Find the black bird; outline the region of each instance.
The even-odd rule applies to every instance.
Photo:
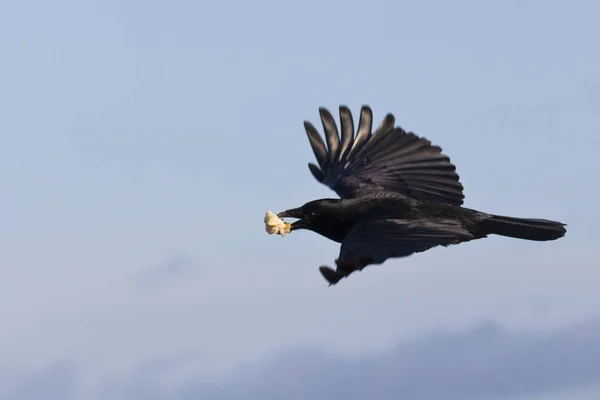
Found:
[[[339,109],[341,128],[341,139],[335,120],[329,111],[322,106],[319,111],[326,139],[326,146],[315,127],[307,120],[303,123],[318,164],[308,164],[314,178],[337,193],[340,199],[322,199],[311,201],[298,208],[286,210],[277,215],[281,218],[295,218],[299,220],[291,224],[291,230],[308,229],[342,245],[336,262],[336,270],[322,265],[320,271],[330,286],[371,264],[381,264],[389,258],[405,257],[438,246],[446,246],[483,238],[491,234],[536,241],[547,241],[562,238],[566,234],[565,224],[549,220],[499,216],[462,207],[464,197],[463,188],[455,167],[439,146],[432,145],[430,141],[395,126],[395,117],[388,113],[373,133],[373,117],[370,107],[362,106],[358,128],[355,135],[353,117],[349,109],[342,105]]]

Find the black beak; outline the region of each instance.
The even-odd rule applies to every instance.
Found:
[[[291,224],[291,225],[290,229],[292,230],[307,229],[307,227],[304,220],[300,219]]]
[[[297,218],[298,220],[291,224],[291,230],[306,229],[306,225],[304,220],[302,218],[304,214],[301,208],[297,208],[295,209],[290,209],[279,213],[276,215],[280,218]]]
[[[300,219],[303,217],[303,213],[301,208],[298,208],[294,209],[290,209],[279,213],[276,215],[280,218],[295,218]]]

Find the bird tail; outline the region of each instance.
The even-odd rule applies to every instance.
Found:
[[[515,238],[537,241],[547,241],[559,239],[565,235],[566,231],[565,224],[555,221],[540,219],[519,218],[513,217],[490,215],[490,217],[481,222],[478,227],[487,235],[492,234]]]

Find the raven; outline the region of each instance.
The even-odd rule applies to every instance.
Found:
[[[355,134],[353,117],[348,107],[341,105],[339,109],[341,137],[332,114],[324,107],[319,108],[326,144],[311,122],[304,121],[304,127],[318,164],[309,163],[308,167],[315,179],[337,193],[339,199],[328,198],[311,201],[298,208],[290,209],[276,214],[280,218],[294,218],[298,221],[285,224],[289,231],[308,229],[342,245],[334,269],[322,265],[319,270],[330,286],[369,265],[381,264],[389,258],[405,257],[438,246],[446,246],[483,238],[492,234],[515,238],[538,241],[555,240],[564,236],[566,224],[550,220],[513,217],[494,215],[463,207],[464,193],[455,166],[439,147],[424,138],[395,126],[395,116],[389,112],[373,133],[373,112],[367,104],[362,107],[358,127]]]

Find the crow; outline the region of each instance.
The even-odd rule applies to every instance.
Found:
[[[308,121],[304,121],[304,127],[318,164],[308,163],[309,170],[317,181],[333,190],[340,197],[313,200],[300,207],[278,213],[276,217],[298,219],[287,226],[290,231],[307,229],[341,244],[339,255],[335,261],[336,270],[324,265],[318,268],[331,287],[357,270],[361,272],[366,266],[381,264],[391,258],[404,257],[439,246],[447,246],[484,238],[491,234],[534,241],[549,241],[564,237],[566,224],[549,220],[494,215],[463,207],[464,193],[455,166],[439,147],[424,138],[395,125],[395,115],[388,113],[373,133],[373,113],[368,105],[362,106],[356,134],[352,114],[348,106],[340,105],[339,110],[341,134],[331,113],[324,107],[319,108],[326,144],[315,127]]]

